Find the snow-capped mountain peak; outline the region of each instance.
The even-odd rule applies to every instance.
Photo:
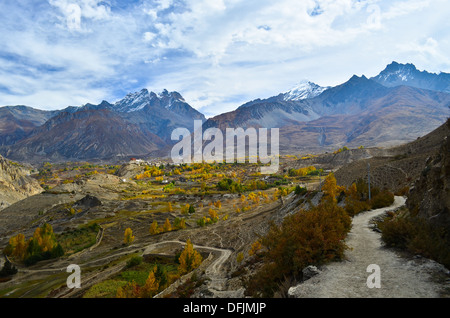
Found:
[[[425,71],[419,71],[414,64],[409,63],[405,64],[398,63],[394,61],[375,77],[371,78],[380,84],[389,87],[393,87],[402,85],[405,86],[409,86],[424,89],[434,90],[449,93],[450,91],[450,74],[442,72],[438,74]]]
[[[140,110],[146,106],[150,101],[150,94],[147,89],[143,88],[140,92],[130,93],[125,96],[122,100],[117,101],[114,105],[114,107],[117,111],[122,112],[131,112]]]
[[[144,88],[141,91],[127,94],[124,98],[116,102],[114,105],[115,110],[121,112],[133,112],[141,110],[148,105],[158,105],[167,109],[171,109],[172,105],[176,102],[181,102],[185,103],[184,98],[177,92],[169,92],[165,89],[160,93],[149,92],[148,90]]]
[[[415,76],[413,75],[418,71],[413,64],[400,64],[396,62],[392,62],[391,64],[387,66],[385,70],[380,73],[378,80],[384,81],[388,82],[397,80],[398,81],[406,82],[409,80],[413,80]]]
[[[283,94],[283,100],[288,101],[297,101],[318,96],[329,87],[322,87],[314,83],[307,80],[303,80],[287,92]]]

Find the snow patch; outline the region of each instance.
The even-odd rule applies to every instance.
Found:
[[[325,91],[329,87],[322,87],[316,84],[306,80],[302,81],[286,93],[284,94],[283,99],[283,100],[288,101],[297,101],[301,100],[315,97],[319,95]]]

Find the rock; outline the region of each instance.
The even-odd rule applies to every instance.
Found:
[[[301,284],[293,287],[290,287],[288,291],[288,296],[291,298],[298,298],[296,297],[300,294]]]
[[[90,208],[102,205],[102,203],[97,197],[89,195],[86,195],[85,197],[75,203],[74,206],[83,206],[89,208]]]
[[[1,156],[0,157],[0,210],[9,206],[16,202],[24,199],[28,197],[42,192],[43,190],[37,180],[29,176],[31,168],[16,162],[11,161]]]
[[[303,276],[303,277],[305,280],[310,278],[314,276],[319,274],[320,272],[317,268],[316,266],[310,265],[308,266],[302,270]]]

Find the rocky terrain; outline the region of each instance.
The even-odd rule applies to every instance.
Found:
[[[16,202],[43,191],[42,187],[39,184],[34,178],[30,177],[30,172],[31,168],[28,168],[18,163],[8,160],[1,156],[0,157],[0,210],[1,210]]]
[[[442,140],[441,145],[435,153],[427,157],[424,163],[424,168],[418,178],[414,183],[408,196],[407,205],[409,210],[435,227],[438,226],[450,229],[450,132],[450,119],[441,129],[446,130],[446,134]]]

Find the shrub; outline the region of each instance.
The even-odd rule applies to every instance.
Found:
[[[206,224],[206,217],[203,217],[197,220],[197,225],[201,226],[199,227],[204,227]]]
[[[300,187],[302,186],[298,185],[294,188],[296,189],[294,190],[296,195],[302,195],[306,193],[307,191],[308,190],[304,187]]]
[[[419,254],[432,259],[442,264],[448,268],[450,267],[450,235],[444,226],[437,225],[433,226],[426,222],[427,221],[417,216],[405,215],[400,216],[398,213],[390,217],[387,217],[384,221],[379,223],[379,227],[382,231],[382,239],[388,247],[394,247],[407,250],[415,254]]]
[[[351,219],[343,208],[339,207],[330,199],[307,211],[301,211],[285,218],[281,226],[272,224],[268,234],[262,238],[261,243],[265,250],[263,257],[265,265],[248,281],[246,293],[253,296],[272,297],[278,286],[285,277],[300,275],[303,268],[312,264],[319,265],[342,257],[346,248],[344,240],[351,227]]]
[[[240,193],[244,190],[243,189],[242,185],[236,182],[231,179],[227,178],[225,178],[218,182],[217,187],[220,190],[225,191],[229,191],[232,193]]]
[[[412,238],[414,232],[416,231],[412,222],[408,218],[404,217],[397,217],[391,220],[386,220],[378,225],[382,231],[382,239],[386,244],[389,247],[407,248],[408,243]]]
[[[374,195],[375,196],[371,199],[370,204],[373,209],[376,209],[386,207],[392,205],[394,202],[394,194],[388,191],[388,190],[384,190],[380,192]]]
[[[143,261],[143,257],[141,256],[133,256],[128,261],[127,260],[126,267],[129,268],[140,265]]]
[[[370,210],[370,206],[368,202],[364,201],[356,200],[355,199],[347,198],[346,203],[344,207],[349,216],[352,217],[361,212],[365,211]]]
[[[183,218],[175,218],[174,221],[173,229],[184,229],[186,226],[185,219]]]

